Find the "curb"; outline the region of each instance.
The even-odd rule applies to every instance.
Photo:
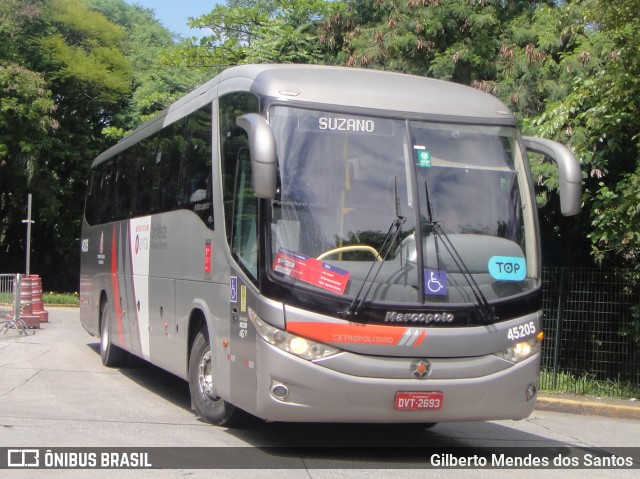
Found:
[[[550,395],[541,395],[537,398],[535,410],[551,411],[585,415],[593,415],[617,418],[640,420],[640,401],[618,400],[575,396],[571,397],[561,397]]]

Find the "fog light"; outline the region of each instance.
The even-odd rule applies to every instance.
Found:
[[[536,386],[532,384],[533,385],[529,385],[526,391],[526,400],[529,401],[533,400],[535,398],[537,390]]]
[[[275,382],[272,385],[271,392],[274,397],[282,401],[285,400],[289,393],[287,386],[281,383]]]

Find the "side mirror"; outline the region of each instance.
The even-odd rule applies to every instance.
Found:
[[[547,156],[556,164],[559,174],[559,182],[561,213],[565,216],[571,216],[580,213],[581,209],[581,194],[582,176],[578,160],[568,148],[557,142],[546,139],[531,137],[523,137],[523,141],[526,149],[533,152]]]
[[[276,195],[277,171],[277,158],[275,137],[271,128],[265,118],[255,113],[249,113],[236,118],[236,124],[248,133],[249,140],[249,144],[252,172],[252,181],[254,193],[258,198],[274,199]]]

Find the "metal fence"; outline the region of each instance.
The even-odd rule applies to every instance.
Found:
[[[0,274],[0,321],[8,317],[6,316],[12,315],[13,311],[14,311],[16,295],[15,296],[16,274]]]
[[[543,268],[543,302],[545,339],[543,343],[541,389],[576,394],[589,394],[625,397],[637,397],[640,393],[640,343],[636,335],[628,333],[635,321],[632,315],[632,306],[640,304],[640,289],[632,271],[622,270],[587,268]]]
[[[6,334],[9,329],[17,329],[22,334],[27,334],[28,326],[20,317],[21,307],[21,281],[22,279],[20,274],[0,274],[0,332]]]

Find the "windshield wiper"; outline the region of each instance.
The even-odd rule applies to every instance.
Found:
[[[442,243],[458,269],[467,283],[476,300],[481,318],[485,322],[492,322],[496,319],[494,310],[490,305],[461,256],[456,249],[448,235],[440,223],[434,220],[427,181],[425,179],[425,190],[427,206],[427,224],[434,236],[434,241],[436,256],[437,268],[440,269],[440,257],[438,245],[440,235],[444,239]]]
[[[399,236],[403,225],[406,221],[406,217],[397,215],[392,222],[379,251],[386,251],[381,261],[374,259],[366,275],[360,288],[348,308],[343,311],[337,313],[348,317],[353,315],[357,315],[362,308],[371,290],[380,271],[390,252],[391,247]],[[376,264],[379,264],[366,292],[362,296],[362,293]],[[387,242],[390,245],[387,247]],[[395,231],[392,236],[394,229]]]

